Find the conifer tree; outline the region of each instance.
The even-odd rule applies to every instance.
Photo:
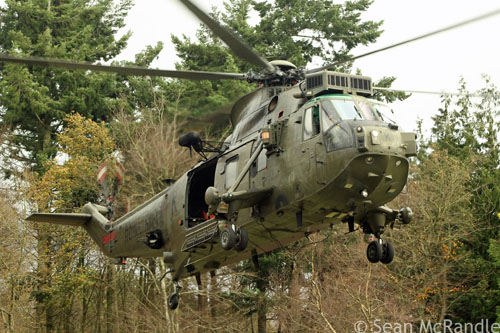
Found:
[[[455,317],[467,322],[475,322],[485,318],[496,319],[495,307],[500,306],[499,298],[500,288],[498,283],[499,277],[495,262],[500,234],[498,233],[499,221],[497,214],[500,210],[500,150],[498,129],[500,128],[500,93],[495,85],[485,76],[485,87],[475,92],[469,92],[465,80],[461,79],[459,92],[463,95],[455,98],[449,97],[443,98],[443,106],[434,118],[431,141],[428,146],[437,150],[447,151],[450,156],[465,161],[476,155],[477,161],[468,181],[467,187],[472,196],[469,209],[477,220],[473,233],[463,240],[464,246],[462,250],[465,254],[463,263],[464,271],[457,271],[454,278],[460,280],[469,275],[465,285],[467,292],[462,294],[457,294],[453,300],[450,312]],[[473,272],[477,273],[475,278],[470,278]]]
[[[0,123],[11,132],[3,146],[5,174],[13,168],[12,162],[31,167],[41,175],[45,173],[57,151],[57,135],[65,127],[65,117],[73,111],[95,120],[110,120],[118,92],[116,80],[113,74],[78,71],[70,71],[48,67],[24,66],[2,63],[0,67]],[[25,0],[19,1],[7,0],[0,10],[0,52],[24,56],[34,56],[95,62],[112,60],[125,47],[129,33],[116,40],[116,32],[124,26],[124,18],[131,5],[131,0],[114,1],[110,0]],[[47,226],[36,226],[37,251],[36,280],[33,293],[36,302],[37,326],[44,331],[53,331],[56,327],[56,309],[53,296],[57,284],[54,280],[53,272],[55,265],[52,261],[56,248]],[[49,208],[40,206],[39,209]]]
[[[349,52],[357,46],[373,43],[382,32],[380,28],[382,22],[366,21],[361,20],[361,14],[368,9],[373,1],[367,0],[349,1],[341,5],[329,0],[314,1],[300,0],[281,0],[272,2],[249,0],[229,0],[224,3],[225,12],[214,11],[211,15],[221,23],[237,34],[255,50],[269,60],[287,60],[303,68],[314,60],[321,59],[325,63],[341,60],[349,59]],[[236,72],[246,73],[249,69],[258,70],[238,58],[209,30],[202,25],[197,34],[197,41],[184,36],[180,38],[176,36],[171,37],[181,62],[177,65],[182,69]],[[187,106],[195,112],[200,113],[219,108],[245,93],[251,91],[254,87],[244,82],[202,81],[202,83],[183,82],[187,92],[183,100]],[[338,68],[340,70],[350,70],[350,63]],[[257,16],[257,23],[253,24],[254,16]],[[388,84],[384,81],[383,87]]]
[[[95,120],[110,120],[117,93],[113,74],[78,71],[70,71],[54,68],[31,66],[22,66],[2,63],[0,69],[0,88],[1,124],[14,132],[7,144],[9,157],[21,162],[31,164],[38,171],[42,172],[44,163],[55,156],[56,148],[54,144],[56,135],[64,125],[63,117],[74,111]],[[15,55],[34,56],[95,62],[100,61],[107,61],[119,54],[126,45],[129,34],[116,38],[117,31],[124,26],[124,19],[131,4],[131,0],[122,0],[118,2],[111,0],[24,0],[20,1],[8,0],[0,10],[0,51]]]

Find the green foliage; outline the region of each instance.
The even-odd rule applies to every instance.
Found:
[[[465,80],[460,78],[460,84],[459,93],[463,94],[454,101],[452,96],[447,96],[443,98],[443,107],[439,109],[439,113],[433,117],[434,123],[431,140],[444,149],[447,149],[451,154],[459,156],[464,156],[472,152],[488,155],[491,159],[490,164],[493,167],[499,165],[499,159],[497,142],[498,128],[498,118],[500,115],[500,93],[494,85],[490,81],[488,77],[484,76],[485,84],[485,88],[473,93],[468,91]]]
[[[0,103],[2,107],[1,123],[16,133],[9,138],[10,148],[9,157],[34,165],[36,170],[43,173],[43,164],[56,155],[55,135],[64,125],[63,117],[74,111],[98,121],[109,121],[114,108],[116,93],[115,81],[113,74],[79,71],[70,71],[43,67],[3,64],[0,85]],[[36,0],[19,1],[7,0],[0,11],[0,51],[12,54],[90,61],[107,61],[118,55],[126,45],[129,33],[116,40],[115,33],[124,26],[124,18],[131,5],[131,0],[124,0],[116,3],[112,0],[85,1],[65,0],[50,1]]]
[[[168,81],[163,78],[157,77],[128,76],[117,74],[115,86],[115,111],[133,115],[137,111],[147,109],[166,114],[173,114],[176,112],[175,107],[177,96],[176,88],[177,83],[173,81]],[[114,65],[127,65],[149,67],[163,49],[163,43],[159,42],[154,46],[148,46],[141,52],[135,56],[135,61],[122,61]]]
[[[491,239],[490,242],[489,253],[493,259],[494,260],[494,264],[497,269],[500,269],[500,239]],[[496,310],[497,318],[497,322],[500,322],[500,305],[497,305]],[[497,286],[500,286],[500,274],[497,274]],[[500,212],[498,215],[498,219],[500,219]]]
[[[271,59],[281,59],[288,60],[299,66],[304,66],[311,62],[314,57],[319,57],[326,63],[342,60],[346,60],[350,58],[349,52],[359,45],[367,45],[374,42],[381,34],[380,26],[383,22],[361,21],[361,14],[368,9],[373,2],[369,0],[348,1],[343,4],[337,4],[330,0],[315,1],[297,0],[279,0],[271,3],[262,1],[243,1],[233,0],[226,8],[251,7],[258,13],[260,21],[252,30],[248,29],[241,31],[241,36],[260,52]],[[224,16],[224,22],[230,27],[238,31],[242,15]],[[241,9],[236,13],[241,13]]]
[[[171,91],[183,91],[182,95],[173,96],[179,98],[172,100],[178,102],[182,106],[181,113],[197,116],[204,114],[208,112],[217,110],[234,101],[239,97],[253,90],[253,86],[243,81],[222,80],[206,81],[189,81],[175,81],[170,84]],[[181,63],[176,68],[181,69],[197,70],[223,72],[240,72],[240,68],[237,63],[237,59],[224,47],[218,39],[213,39],[199,31],[198,36],[199,42],[194,42],[185,37],[182,41],[178,37],[172,36],[172,41],[175,45],[178,57],[182,59]]]
[[[402,91],[392,91],[376,90],[373,97],[374,99],[386,102],[387,103],[391,103],[397,100],[404,100],[411,96],[411,94],[407,94]],[[396,77],[384,77],[374,84],[374,86],[381,87],[389,88],[396,79]]]
[[[237,34],[255,50],[269,60],[281,59],[290,61],[296,65],[304,67],[313,61],[315,57],[320,57],[326,63],[350,58],[349,52],[358,45],[366,45],[375,41],[381,33],[380,27],[383,22],[363,21],[360,16],[371,5],[372,1],[364,0],[349,1],[344,4],[336,4],[330,0],[313,1],[299,0],[279,0],[271,3],[251,0],[232,0],[224,2],[225,12],[214,11],[211,15]],[[197,40],[193,41],[185,36],[181,37],[171,36],[180,61],[178,68],[183,69],[228,72],[246,72],[250,69],[258,71],[263,69],[256,68],[235,57],[231,51],[210,31],[202,25],[197,34]],[[218,81],[177,83],[184,88],[185,93],[181,100],[182,104],[196,115],[220,108],[253,89],[247,82]],[[336,69],[345,70],[350,69],[350,63]],[[258,23],[252,24],[254,13],[258,18]]]
[[[443,106],[433,120],[432,137],[423,145],[428,149],[420,152],[420,160],[425,166],[425,161],[437,151],[446,151],[449,155],[449,159],[455,159],[465,164],[472,160],[474,161],[467,178],[462,180],[471,198],[464,206],[475,220],[474,226],[467,237],[461,239],[464,245],[460,251],[461,258],[460,265],[453,274],[453,278],[463,282],[465,292],[451,295],[449,315],[465,322],[475,322],[483,318],[495,319],[495,307],[499,306],[500,287],[498,281],[500,275],[495,267],[496,245],[500,236],[498,230],[500,224],[496,215],[500,208],[500,147],[498,143],[498,129],[500,125],[500,93],[485,75],[485,88],[473,93],[469,92],[464,80],[460,79],[460,96],[455,98],[448,96],[443,98]],[[464,219],[462,213],[455,217],[457,222],[449,225],[451,229]],[[450,191],[455,196],[461,195]]]
[[[31,186],[31,200],[37,207],[40,212],[76,212],[87,202],[97,202],[99,198],[99,187],[96,177],[98,167],[104,162],[111,159],[114,148],[114,141],[104,123],[99,124],[74,112],[62,120],[68,125],[57,137],[61,150],[65,155],[65,160],[60,164],[54,159],[47,162],[44,166],[45,172],[41,176],[34,174],[31,179],[27,179]],[[45,224],[36,224],[31,226],[37,233],[37,248],[38,252],[36,278],[39,282],[34,289],[33,294],[39,307],[42,303],[47,322],[39,324],[49,329],[62,321],[54,316],[55,310],[71,313],[71,306],[77,293],[92,287],[99,278],[97,272],[89,264],[95,254],[95,246],[83,229]]]

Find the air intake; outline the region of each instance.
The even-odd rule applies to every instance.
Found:
[[[307,90],[312,92],[313,95],[316,95],[327,92],[350,94],[355,94],[365,96],[369,96],[373,95],[372,83],[371,78],[363,76],[353,75],[329,71],[324,71],[306,77],[306,82]]]

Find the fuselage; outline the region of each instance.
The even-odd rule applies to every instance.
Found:
[[[232,118],[234,129],[232,135],[226,139],[224,151],[195,166],[169,187],[147,202],[111,224],[107,234],[115,232],[114,236],[106,238],[106,244],[101,244],[103,251],[111,257],[132,257],[167,256],[166,261],[173,271],[175,279],[220,267],[282,246],[315,231],[346,221],[346,217],[351,216],[359,223],[370,212],[396,197],[405,185],[408,173],[408,156],[413,154],[415,137],[413,133],[403,133],[383,113],[385,107],[378,103],[359,96],[336,94],[327,94],[307,100],[294,97],[299,89],[295,87],[262,88],[244,97],[235,105]],[[211,242],[188,250],[186,243],[193,237],[209,223],[208,207],[204,200],[205,190],[211,185],[223,193],[229,189],[261,141],[261,132],[267,127],[277,139],[272,150],[263,149],[236,189],[238,191],[272,188],[272,194],[251,207],[230,207],[229,213],[214,217],[230,220],[249,232],[249,245],[245,251],[225,251],[218,244]],[[159,248],[153,248],[147,243],[152,232],[160,233],[163,245]]]

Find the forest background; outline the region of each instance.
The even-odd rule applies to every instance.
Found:
[[[500,320],[500,239],[499,235],[500,183],[498,130],[500,93],[485,75],[485,87],[473,96],[462,79],[459,83],[460,97],[443,97],[442,107],[436,111],[431,137],[419,136],[420,155],[413,161],[407,194],[400,195],[396,201],[415,208],[414,223],[389,232],[398,254],[390,266],[368,264],[361,233],[347,234],[339,228],[315,234],[305,240],[260,257],[258,268],[248,261],[203,276],[201,290],[190,279],[183,281],[180,310],[168,312],[165,300],[172,288],[168,279],[160,279],[166,269],[160,259],[130,260],[128,265],[116,267],[100,253],[81,229],[27,223],[22,219],[31,211],[75,212],[87,201],[100,203],[103,197],[95,176],[100,165],[114,160],[120,151],[127,174],[117,199],[120,214],[163,189],[163,179],[177,177],[197,160],[176,144],[187,117],[202,117],[254,89],[250,84],[218,81],[192,82],[0,64],[0,104],[3,184],[0,206],[0,326],[6,331],[244,331],[313,331],[352,332],[355,321],[420,324],[421,319],[440,323],[446,318],[458,323]],[[381,22],[364,21],[359,17],[372,3],[367,0],[349,1],[339,5],[331,1],[279,0],[270,3],[248,0],[230,0],[223,10],[211,14],[235,31],[256,50],[270,59],[285,59],[304,67],[315,55],[329,61],[349,58],[353,47],[371,44],[381,35]],[[93,61],[111,61],[125,48],[129,34],[116,38],[132,1],[7,0],[0,10],[0,51],[13,54]],[[251,67],[238,59],[202,25],[195,40],[180,36],[171,36],[179,58],[178,69],[245,72]],[[159,55],[162,43],[147,48],[127,64],[147,66]],[[251,26],[248,22],[250,9],[258,13],[259,21]],[[405,96],[393,94],[376,97],[390,101]],[[395,78],[385,78],[377,85],[390,85]],[[337,70],[353,71],[351,62]]]

